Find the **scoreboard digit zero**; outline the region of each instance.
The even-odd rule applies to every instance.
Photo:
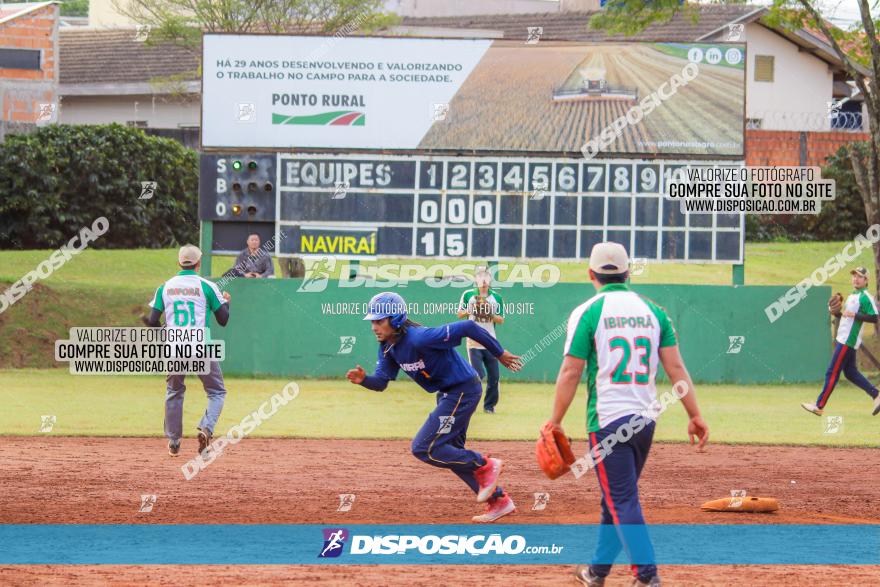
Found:
[[[299,154],[281,153],[256,156],[202,155],[200,216],[215,223],[215,236],[224,234],[224,225],[246,222],[274,231],[278,255],[358,258],[379,256],[457,258],[565,260],[585,259],[595,243],[608,240],[624,243],[632,256],[659,261],[743,263],[744,217],[740,214],[682,214],[679,203],[662,197],[668,177],[683,166],[740,166],[735,162],[542,158]],[[241,249],[240,243],[227,250]]]

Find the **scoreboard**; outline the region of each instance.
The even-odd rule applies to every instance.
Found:
[[[657,261],[743,263],[744,217],[740,214],[682,214],[679,202],[663,198],[666,181],[679,169],[687,165],[736,167],[742,163],[727,161],[538,158],[277,153],[273,155],[201,155],[200,217],[215,222],[215,250],[241,250],[243,232],[252,231],[275,236],[277,256],[333,256],[337,258],[408,257],[562,260],[586,259],[594,243],[610,240],[624,244],[631,256]],[[223,244],[232,235],[237,241]]]

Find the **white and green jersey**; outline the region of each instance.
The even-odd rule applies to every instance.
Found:
[[[474,315],[477,302],[477,298],[480,294],[478,287],[464,291],[461,297],[459,307],[460,311],[466,310],[470,315],[470,319],[494,337],[496,338],[495,327],[495,323],[491,321],[485,321],[477,320]],[[493,314],[503,317],[503,301],[501,295],[496,291],[489,288],[485,297],[486,303],[490,305]],[[484,349],[485,347],[472,339],[468,338],[466,344],[466,348]]]
[[[588,389],[587,406],[587,432],[595,432],[621,417],[639,413],[651,413],[650,406],[656,399],[655,381],[659,360],[658,348],[677,345],[676,335],[671,321],[663,308],[629,290],[625,284],[607,284],[596,295],[575,309],[569,316],[564,354],[586,360]]]
[[[841,317],[837,333],[836,341],[857,350],[861,344],[862,338],[862,330],[863,322],[851,317]],[[848,297],[843,305],[842,311],[847,311],[869,315],[877,315],[877,308],[874,300],[867,292],[866,288],[854,290]]]
[[[225,302],[219,289],[214,283],[203,278],[191,270],[183,270],[160,286],[158,288],[150,305],[154,309],[164,312],[166,328],[203,328],[207,326],[207,315],[216,311]]]

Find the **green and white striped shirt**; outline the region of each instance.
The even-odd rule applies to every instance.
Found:
[[[607,284],[597,294],[572,312],[568,321],[564,354],[585,360],[587,369],[587,432],[595,432],[621,417],[639,413],[651,413],[650,407],[656,399],[655,381],[659,360],[658,348],[677,345],[675,330],[665,310],[653,302],[629,290],[625,284]]]
[[[841,318],[837,333],[836,341],[857,350],[861,344],[862,338],[862,330],[863,322],[857,320],[853,317],[844,317]],[[877,315],[877,309],[874,299],[867,292],[867,288],[861,288],[853,291],[846,299],[842,309],[844,311],[848,311],[870,315]]]
[[[497,339],[494,322],[476,320],[474,314],[476,307],[476,299],[480,295],[479,288],[474,288],[464,291],[461,297],[459,307],[460,311],[467,310],[470,315],[470,319]],[[489,287],[485,298],[487,304],[489,304],[494,314],[503,317],[503,300],[500,294]],[[472,339],[468,338],[466,344],[466,348],[484,349],[485,347]]]
[[[207,324],[207,315],[216,311],[225,302],[219,289],[214,283],[199,276],[194,270],[182,270],[176,275],[158,287],[150,306],[155,309],[164,312],[166,328],[204,328]]]

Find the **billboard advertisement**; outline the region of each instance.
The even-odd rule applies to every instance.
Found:
[[[621,43],[548,42],[529,44],[498,40],[206,34],[203,51],[202,143],[205,148],[321,149],[532,154],[642,155],[686,155],[735,158],[743,155],[745,46],[741,44]]]

